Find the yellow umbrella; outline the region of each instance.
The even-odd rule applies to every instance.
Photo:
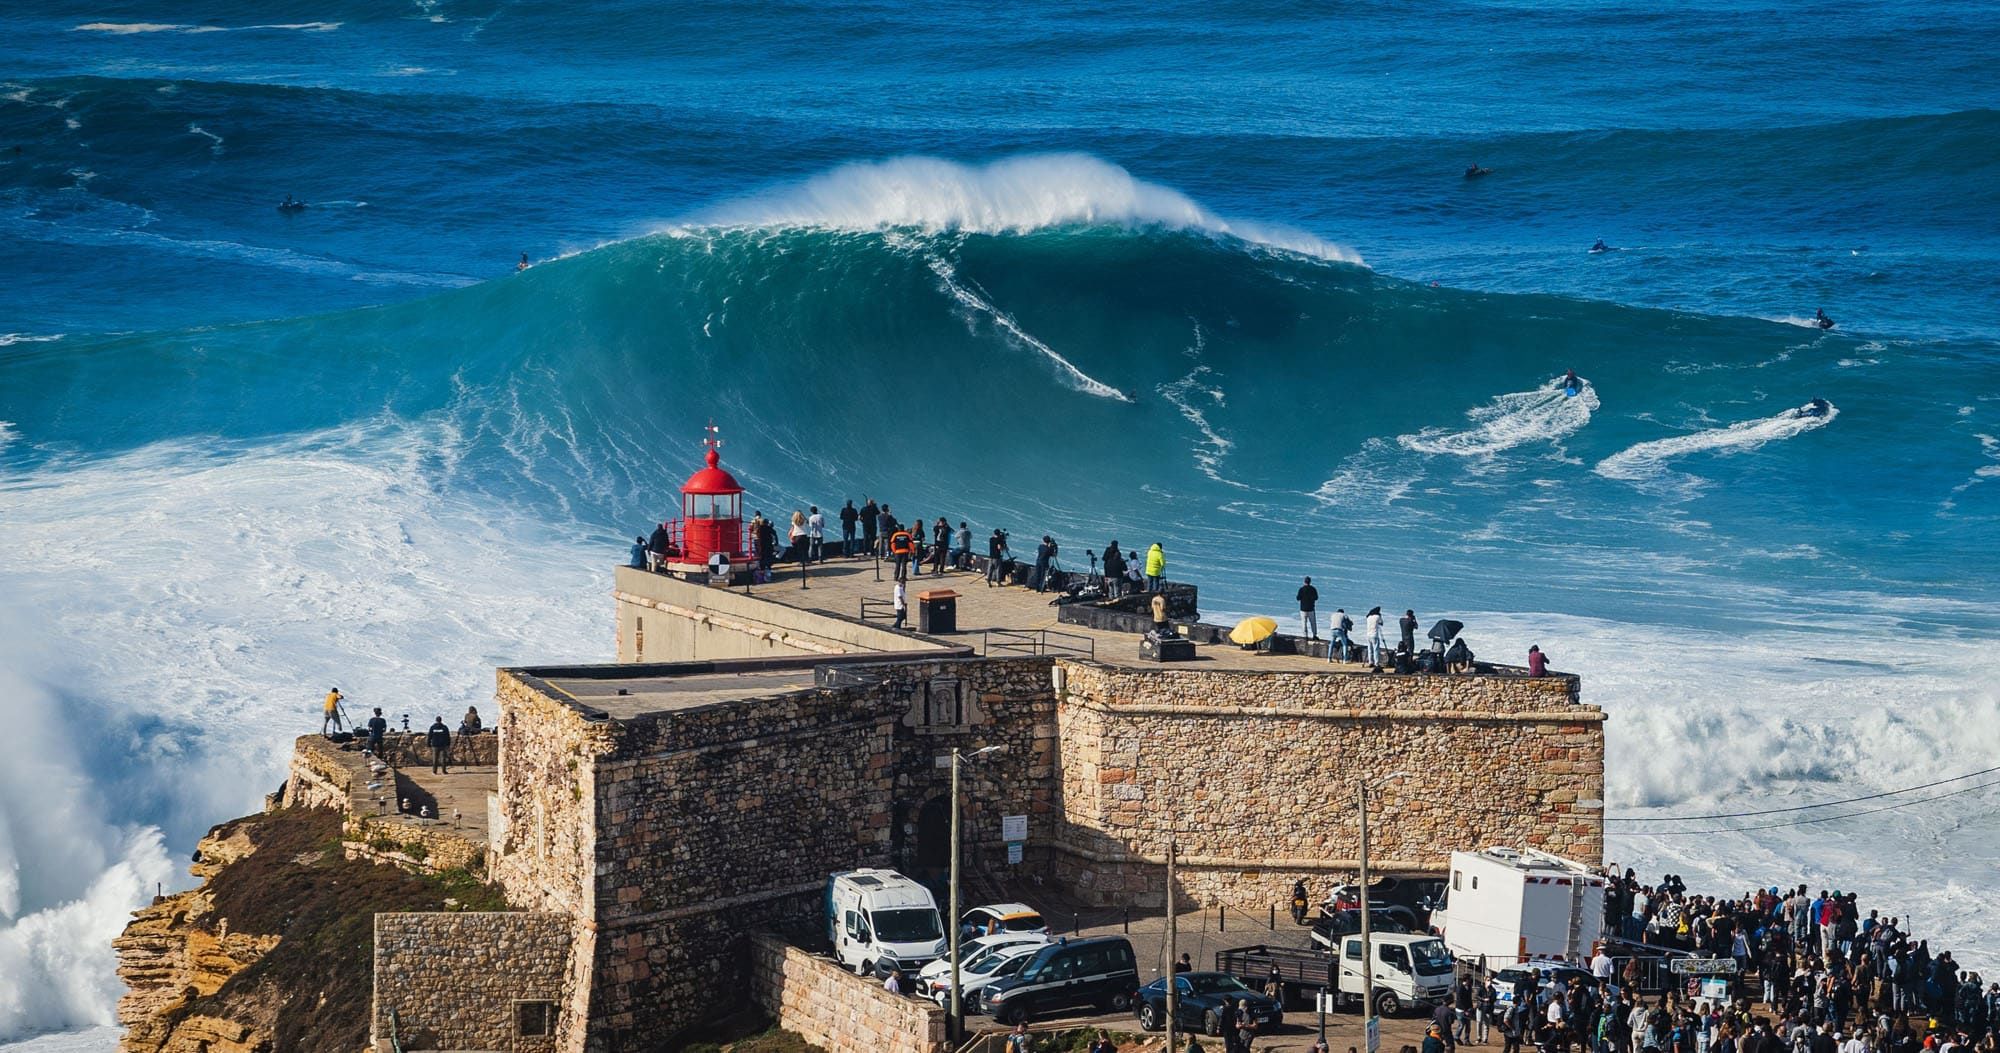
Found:
[[[1229,637],[1233,642],[1246,646],[1254,645],[1273,635],[1277,630],[1278,626],[1276,621],[1270,617],[1258,616],[1245,619],[1230,631]]]

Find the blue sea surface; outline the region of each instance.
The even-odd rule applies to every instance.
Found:
[[[212,3],[14,3],[0,14],[0,712],[40,759],[0,771],[0,1039],[108,1023],[117,985],[101,945],[208,824],[254,806],[327,685],[416,710],[486,701],[493,664],[609,657],[607,566],[672,507],[711,418],[724,430],[726,460],[767,513],[873,495],[909,514],[1060,536],[1073,562],[1105,542],[1162,543],[1214,615],[1287,614],[1298,576],[1313,573],[1327,604],[1465,616],[1474,649],[1510,661],[1537,641],[1612,714],[1609,803],[1639,817],[1724,799],[1814,801],[1985,767],[2000,744],[2000,563],[2000,9],[1989,3],[1618,3],[597,4],[218,0]],[[1872,822],[1702,844],[1617,830],[1615,852],[1722,884],[1841,874],[1869,838],[1946,877],[1992,867],[2000,835],[1973,797]],[[1957,892],[1883,886],[1944,920]],[[2000,922],[1959,919],[1953,938],[2000,940]],[[1588,387],[1566,399],[1555,379],[1574,368]]]

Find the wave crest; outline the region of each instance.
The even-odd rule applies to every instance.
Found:
[[[826,228],[856,232],[908,228],[932,232],[1016,234],[1070,226],[1152,227],[1197,232],[1332,261],[1361,264],[1358,254],[1310,234],[1276,225],[1222,218],[1177,190],[1136,178],[1116,164],[1082,153],[1029,154],[976,166],[923,155],[843,165],[799,183],[718,208],[696,218],[699,225]]]

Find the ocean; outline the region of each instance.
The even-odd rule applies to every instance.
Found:
[[[108,941],[156,888],[186,885],[184,859],[207,826],[256,808],[328,688],[415,718],[488,702],[494,665],[613,657],[608,577],[632,536],[668,514],[713,419],[728,463],[767,514],[873,495],[905,513],[1060,537],[1070,563],[1108,541],[1162,545],[1212,617],[1290,613],[1298,577],[1313,575],[1324,605],[1459,617],[1480,657],[1515,662],[1536,642],[1608,712],[1610,858],[1721,895],[1775,882],[1852,889],[1975,968],[2000,965],[2000,916],[1983,908],[2000,847],[1991,776],[1830,809],[1769,811],[1894,791],[1992,767],[2000,727],[2000,68],[1990,61],[2000,10],[1989,3],[1540,3],[754,4],[106,0],[8,4],[0,18],[0,623],[0,1037],[47,1049],[109,1049],[118,988]]]

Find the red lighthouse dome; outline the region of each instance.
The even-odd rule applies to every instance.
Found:
[[[743,489],[731,475],[719,466],[720,440],[714,437],[715,426],[710,425],[704,467],[693,474],[682,487],[682,560],[694,564],[705,564],[711,553],[720,552],[734,560],[744,552],[741,509]]]

